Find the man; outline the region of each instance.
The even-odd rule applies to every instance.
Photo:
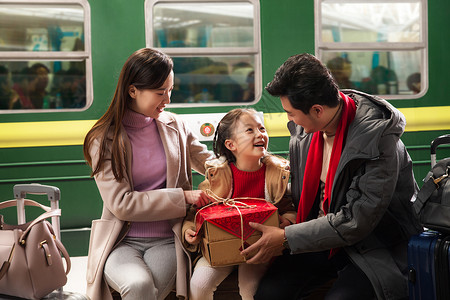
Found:
[[[325,285],[332,286],[325,290],[325,299],[407,299],[407,244],[411,235],[419,233],[422,229],[412,212],[411,200],[418,190],[414,179],[411,160],[400,138],[405,128],[405,117],[384,99],[352,90],[338,91],[337,85],[327,68],[314,56],[307,54],[291,56],[277,71],[273,80],[265,89],[272,95],[280,97],[281,103],[289,118],[292,197],[298,209],[297,223],[282,229],[251,223],[253,227],[263,233],[262,238],[241,253],[248,258],[247,263],[265,263],[285,248],[283,255],[276,258],[260,283],[255,299],[302,299],[313,294]]]

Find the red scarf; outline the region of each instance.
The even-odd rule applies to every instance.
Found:
[[[323,156],[323,132],[314,132],[308,153],[306,165],[303,180],[303,186],[298,209],[297,219],[297,223],[304,222],[307,218],[316,198],[319,187]],[[330,203],[332,185],[345,141],[349,125],[353,121],[356,111],[356,106],[354,100],[340,92],[340,95],[343,101],[342,112],[339,124],[336,133],[332,148],[329,167],[327,172],[324,195],[323,208],[324,213],[327,214]]]

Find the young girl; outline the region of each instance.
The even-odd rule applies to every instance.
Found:
[[[177,295],[187,298],[187,278],[190,271],[189,257],[184,250],[180,239],[182,220],[186,215],[187,204],[204,205],[210,201],[203,191],[192,191],[191,167],[204,174],[204,162],[213,156],[198,140],[183,122],[176,115],[163,111],[169,102],[174,83],[173,64],[170,57],[154,49],[145,48],[137,51],[130,56],[123,66],[114,96],[107,111],[87,134],[84,145],[84,155],[90,166],[104,204],[101,219],[93,221],[89,248],[87,272],[87,294],[92,299],[112,300],[111,289],[120,293],[122,299],[164,299],[176,285]]]
[[[263,198],[277,206],[280,214],[280,227],[284,227],[293,223],[296,218],[295,209],[290,199],[285,196],[289,178],[288,164],[286,160],[267,154],[268,135],[256,111],[252,109],[234,109],[225,115],[218,125],[212,148],[218,158],[206,163],[206,180],[200,184],[199,188],[203,190],[209,189],[218,196],[224,198],[250,197]],[[211,267],[203,256],[196,264],[190,284],[190,296],[192,300],[207,299],[213,299],[213,294],[217,287],[234,269],[238,267],[239,289],[240,294],[243,300],[253,299],[259,281],[266,269],[267,264],[255,265],[242,264],[237,266]],[[192,217],[187,217],[183,227],[185,247],[191,251],[196,250],[201,238],[195,235],[195,225]]]

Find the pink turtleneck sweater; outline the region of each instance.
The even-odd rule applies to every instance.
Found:
[[[163,144],[157,128],[156,121],[152,118],[146,116],[128,109],[125,113],[124,118],[122,122],[130,140],[132,148],[132,174],[135,191],[141,192],[158,189],[165,188],[166,184],[167,169],[166,160]],[[162,221],[144,222],[132,222],[128,235],[132,237],[169,237],[173,235],[171,227],[167,219]]]

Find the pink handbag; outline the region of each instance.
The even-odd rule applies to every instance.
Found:
[[[52,217],[61,215],[61,210],[48,207],[31,200],[25,199],[24,204],[28,206],[37,206],[47,211],[34,220],[22,225],[12,225],[4,224],[2,219],[0,234],[0,294],[30,299],[40,299],[55,290],[60,288],[65,285],[71,265],[69,256],[64,246],[56,237],[52,226],[46,219]],[[16,200],[10,200],[0,203],[0,209],[8,207],[16,206]],[[64,266],[63,260],[61,252],[66,262],[66,269]]]

